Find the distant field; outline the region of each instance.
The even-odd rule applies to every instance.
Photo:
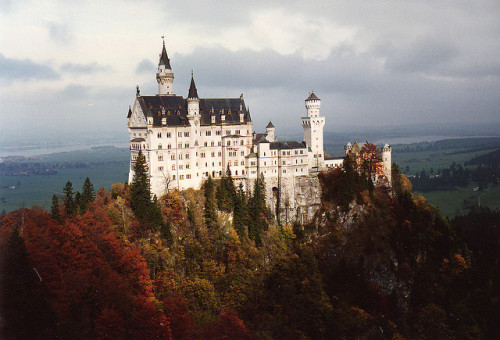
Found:
[[[490,207],[492,209],[500,209],[500,187],[491,187],[487,190],[483,191],[473,191],[472,188],[476,185],[472,185],[465,188],[461,188],[451,191],[438,191],[422,193],[428,202],[439,208],[443,216],[452,217],[458,214],[466,213],[468,211],[463,209],[463,203],[465,199],[472,203]]]
[[[96,190],[102,187],[109,189],[111,185],[117,182],[124,182],[128,181],[129,153],[128,149],[103,149],[87,150],[59,153],[42,156],[36,161],[63,164],[66,162],[80,162],[87,163],[85,168],[64,168],[59,170],[57,175],[7,176],[0,177],[0,187],[15,186],[15,189],[0,189],[0,198],[5,199],[6,202],[0,202],[0,210],[11,211],[19,208],[23,206],[30,207],[34,205],[38,205],[50,209],[52,194],[62,194],[62,189],[68,180],[72,182],[74,191],[81,191],[82,186],[86,177],[90,178]]]

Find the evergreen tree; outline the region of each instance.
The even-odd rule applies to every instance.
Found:
[[[73,189],[71,181],[68,181],[65,186],[63,190],[64,194],[65,194],[64,203],[66,214],[69,216],[73,216],[76,212],[76,208],[73,196]]]
[[[51,218],[52,218],[59,221],[60,220],[59,205],[58,199],[56,195],[54,194],[52,198],[52,203],[50,213]]]
[[[78,190],[75,195],[74,203],[75,205],[75,212],[80,214],[83,213],[82,206],[82,196],[80,192]]]
[[[145,157],[141,150],[140,150],[134,166],[134,174],[131,186],[130,185],[131,203],[131,207],[135,215],[139,221],[144,222],[150,212],[151,198],[150,184],[148,170]]]
[[[234,186],[234,183],[229,165],[228,164],[226,172],[221,181],[216,193],[217,203],[219,209],[224,211],[229,212],[233,211],[234,205],[234,201],[236,197],[236,190]]]
[[[249,237],[255,241],[257,245],[261,245],[261,235],[262,231],[267,229],[267,225],[265,217],[266,215],[266,207],[265,186],[264,177],[262,173],[261,176],[255,180],[254,186],[254,190],[253,195],[251,199],[250,212]]]
[[[204,192],[205,201],[204,210],[205,223],[208,228],[215,228],[217,225],[217,214],[216,207],[217,207],[215,195],[215,186],[210,175],[205,183]]]
[[[85,180],[82,188],[81,203],[80,209],[82,213],[85,212],[90,203],[95,199],[95,191],[92,183],[89,178],[88,176]]]
[[[233,213],[233,224],[234,228],[240,237],[245,237],[245,226],[247,225],[248,217],[248,211],[245,193],[244,192],[242,183],[240,183],[238,190],[235,197]]]

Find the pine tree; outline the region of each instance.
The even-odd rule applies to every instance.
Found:
[[[59,221],[60,220],[59,205],[58,199],[56,195],[54,194],[52,198],[52,203],[50,213],[51,218],[52,218]]]
[[[204,209],[205,208],[204,214],[206,227],[214,229],[217,225],[217,214],[216,207],[217,207],[215,195],[215,186],[210,175],[205,183],[204,191],[205,201]]]
[[[222,178],[219,186],[216,193],[217,203],[219,209],[224,211],[229,212],[233,211],[234,203],[236,196],[236,190],[234,186],[234,183],[229,165],[228,166],[225,174]]]
[[[248,217],[248,211],[245,193],[243,189],[242,183],[240,183],[235,199],[234,203],[233,218],[233,224],[234,228],[240,237],[245,237],[245,226],[247,225]]]
[[[82,204],[82,196],[80,192],[78,190],[75,195],[74,201],[75,207],[75,213],[76,213],[80,214],[83,213],[82,208],[81,210]]]
[[[134,166],[134,176],[130,187],[131,199],[131,207],[135,215],[139,221],[144,222],[150,212],[151,198],[150,184],[148,170],[145,157],[140,150]]]
[[[264,177],[262,173],[261,176],[255,180],[254,187],[254,191],[251,200],[250,210],[249,237],[255,241],[257,245],[261,245],[261,235],[262,231],[267,229],[267,225],[265,217],[266,215],[266,207],[265,186]]]
[[[74,200],[73,195],[73,189],[71,181],[68,181],[65,186],[63,190],[64,194],[65,194],[64,203],[66,213],[68,216],[72,216],[76,213],[76,209]]]
[[[88,176],[85,180],[82,188],[81,203],[80,209],[81,213],[85,212],[91,202],[94,201],[95,197],[95,191],[92,183],[89,178]]]

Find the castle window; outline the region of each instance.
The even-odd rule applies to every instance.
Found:
[[[159,155],[158,157],[158,161],[163,161],[163,155]]]
[[[191,175],[189,174],[187,174],[186,177],[186,179],[191,179]]]
[[[240,135],[240,130],[235,130],[235,134]]]
[[[216,135],[221,135],[221,131],[220,130],[216,130]]]
[[[242,170],[242,175],[245,175],[245,170]]]
[[[206,131],[206,136],[211,136],[211,131]]]
[[[188,154],[186,154],[185,157],[187,159],[189,159],[190,155]]]
[[[238,165],[238,161],[234,161],[234,166],[237,166]]]
[[[171,160],[175,160],[175,154],[172,154],[171,156]]]
[[[190,169],[190,164],[186,164],[186,169]]]
[[[185,148],[189,148],[189,143],[186,143],[185,146]]]
[[[183,169],[183,165],[181,163],[179,166],[179,170],[182,170]]]
[[[220,156],[221,158],[222,153],[220,150],[218,153],[219,158]]]
[[[241,156],[244,156],[244,151],[241,151],[240,155],[241,153]]]
[[[264,151],[263,155],[266,156],[266,153]]]
[[[243,166],[244,165],[244,161],[241,161],[240,165]]]
[[[182,143],[178,143],[178,147],[179,149],[182,148]]]
[[[211,157],[215,157],[215,152],[211,152]]]
[[[176,175],[173,175],[172,178],[174,181],[176,179]]]
[[[181,154],[179,154],[178,159],[181,160],[183,159],[183,155]]]
[[[162,148],[162,144],[159,144],[158,147],[159,150],[163,149]]]
[[[283,160],[282,165],[286,165],[286,161],[284,161]]]
[[[214,146],[214,141],[212,141],[211,144],[211,146]]]
[[[240,143],[240,145],[244,145],[244,140],[241,140]]]
[[[167,132],[166,135],[167,138],[171,138],[171,132]]]
[[[184,175],[180,175],[179,177],[181,181],[182,180],[184,179]]]
[[[226,135],[230,135],[231,134],[231,130],[227,130],[226,133]]]
[[[205,158],[205,154],[203,151],[200,155],[201,158]]]
[[[206,147],[208,145],[207,142],[204,142],[204,146]]]
[[[184,132],[184,137],[189,137],[190,133],[189,135],[189,132]]]
[[[266,162],[264,162],[264,166],[266,166]]]
[[[300,154],[303,154],[303,150],[300,150]]]
[[[229,142],[231,141],[227,141],[227,146],[230,146],[231,143]]]
[[[158,138],[161,138],[162,136],[161,132],[160,131],[157,135]]]
[[[171,149],[171,144],[168,144],[167,147],[167,149]]]
[[[175,170],[176,168],[176,166],[174,165],[172,165],[172,170]]]
[[[178,132],[178,137],[182,137],[182,132]]]
[[[221,146],[221,141],[218,141],[218,146]]]
[[[238,176],[238,170],[236,170],[235,173],[236,176]]]
[[[163,166],[159,166],[158,169],[158,171],[163,171],[164,167]]]

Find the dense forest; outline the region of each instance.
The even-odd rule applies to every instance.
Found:
[[[467,215],[448,221],[421,196],[413,196],[410,181],[393,165],[393,188],[375,187],[368,177],[355,171],[347,160],[345,168],[319,174],[322,187],[322,207],[309,225],[280,225],[265,205],[264,178],[259,178],[249,193],[235,186],[229,168],[224,179],[216,181],[209,178],[201,190],[171,191],[162,197],[151,197],[143,156],[136,162],[136,174],[131,185],[116,183],[109,191],[101,189],[96,193],[90,180],[86,180],[81,191],[74,193],[71,181],[66,184],[63,197],[54,197],[50,212],[40,208],[20,209],[0,217],[0,323],[1,337],[7,339],[45,339],[49,338],[98,339],[330,339],[353,338],[380,339],[462,339],[495,338],[500,331],[500,294],[499,236],[500,212],[476,208]]]

